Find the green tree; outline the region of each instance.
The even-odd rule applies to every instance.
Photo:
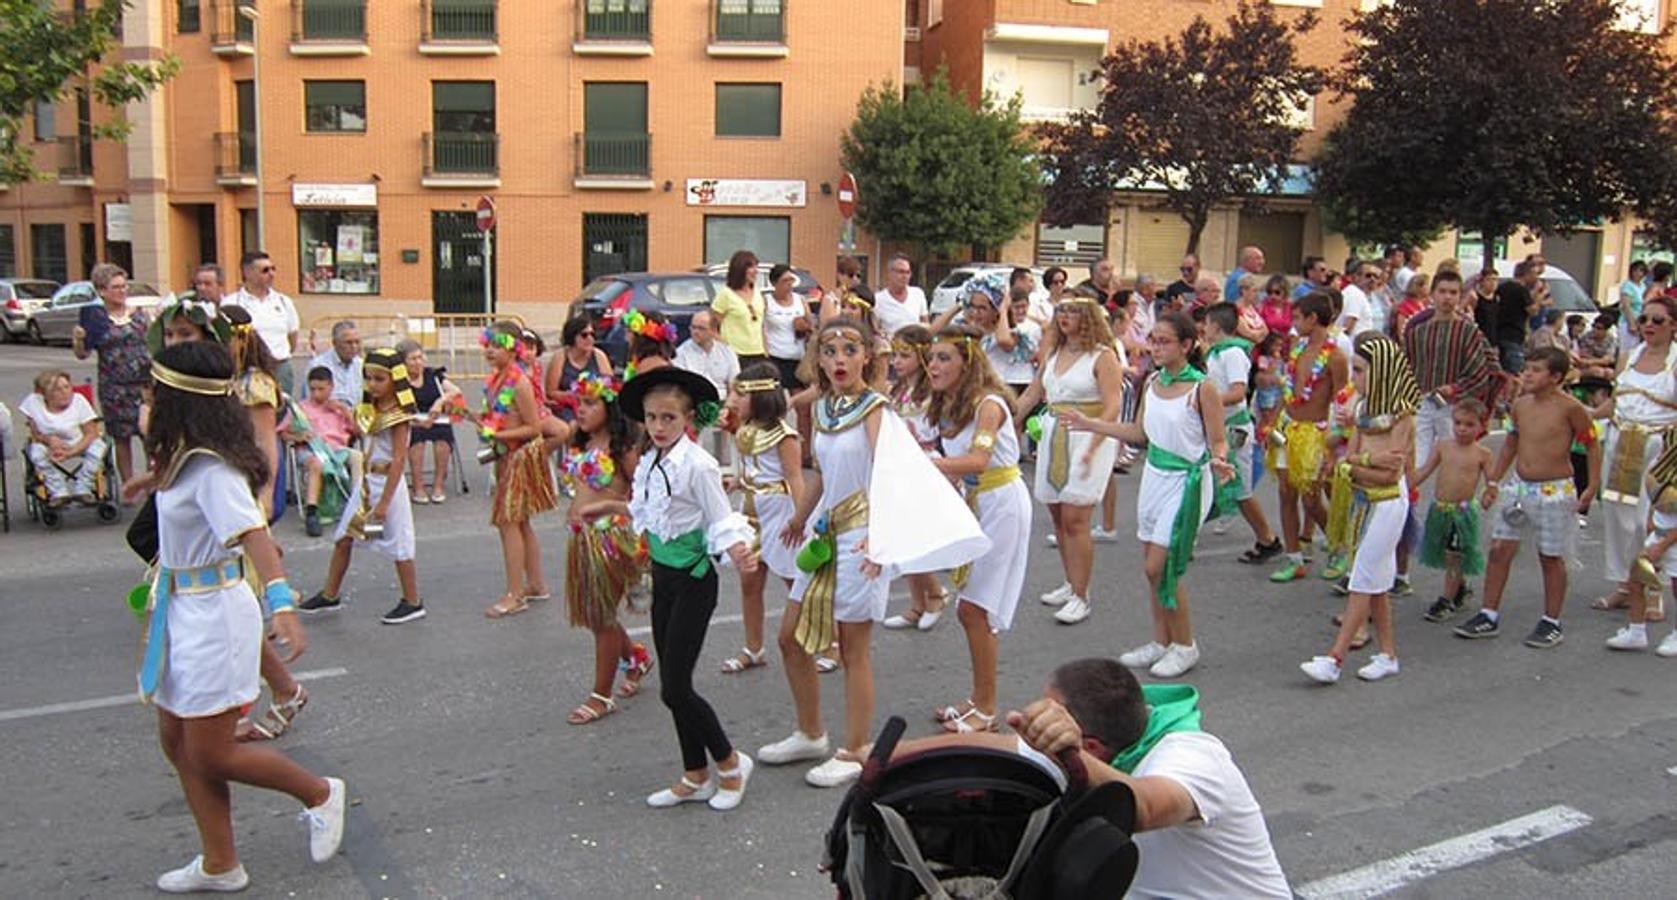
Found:
[[[1100,100],[1094,109],[1076,113],[1068,123],[1044,126],[1052,182],[1048,192],[1046,219],[1057,224],[1104,221],[1114,190],[1162,190],[1160,205],[1177,213],[1190,227],[1187,252],[1195,252],[1213,208],[1235,202],[1260,205],[1258,197],[1284,181],[1286,166],[1294,160],[1302,127],[1293,117],[1324,84],[1321,69],[1299,63],[1295,40],[1318,22],[1313,12],[1284,19],[1266,3],[1241,3],[1219,32],[1199,16],[1180,34],[1156,42],[1130,41],[1101,61]]]
[[[1677,133],[1669,109],[1677,90],[1677,73],[1662,47],[1667,37],[1620,29],[1617,0],[1415,0],[1381,7],[1351,19],[1349,51],[1335,85],[1353,101],[1344,120],[1329,133],[1318,161],[1317,190],[1331,221],[1349,223],[1365,234],[1415,235],[1451,226],[1482,233],[1489,258],[1496,240],[1523,225],[1547,234],[1635,211],[1656,209],[1677,179]]]
[[[999,105],[987,94],[975,109],[951,90],[945,72],[939,71],[930,81],[903,94],[890,82],[863,92],[855,120],[841,139],[842,160],[858,182],[857,223],[880,239],[908,243],[921,261],[932,254],[947,255],[968,247],[994,248],[1008,241],[1034,220],[1041,207],[1042,174],[1033,140],[1020,126],[1018,99]]]
[[[94,101],[119,111],[110,121],[93,127],[95,138],[124,139],[130,127],[120,114],[120,106],[142,99],[179,70],[177,58],[140,62],[105,59],[120,44],[117,33],[127,0],[105,0],[94,8],[74,15],[57,12],[37,0],[0,0],[0,73],[0,183],[26,182],[38,176],[30,150],[26,144],[24,122],[39,103],[58,102],[75,88],[84,86]]]

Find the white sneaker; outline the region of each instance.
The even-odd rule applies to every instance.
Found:
[[[924,632],[932,630],[941,618],[947,608],[932,612],[923,612],[915,625],[918,630]]]
[[[1052,548],[1058,547],[1058,542],[1057,533],[1051,531],[1046,534],[1045,541],[1046,545]]]
[[[828,755],[829,751],[829,738],[824,734],[817,738],[813,738],[795,730],[792,735],[780,741],[759,748],[758,759],[768,765],[778,765],[805,760],[818,759]]]
[[[843,786],[857,779],[863,768],[862,763],[842,759],[834,756],[805,773],[805,781],[812,786],[826,788]]]
[[[332,858],[338,851],[343,837],[346,796],[345,783],[340,779],[328,776],[329,796],[321,805],[303,810],[298,816],[308,822],[310,837],[310,853],[314,862],[323,863]]]
[[[1330,656],[1316,656],[1311,660],[1300,665],[1301,670],[1312,679],[1323,684],[1334,684],[1339,680],[1341,672],[1340,665]]]
[[[916,627],[916,622],[910,620],[905,616],[900,614],[891,616],[884,620],[881,624],[885,629],[894,630],[904,630]]]
[[[1091,605],[1087,599],[1073,596],[1054,614],[1054,618],[1062,624],[1073,625],[1081,622],[1089,616],[1092,610]]]
[[[198,855],[192,862],[181,868],[167,872],[158,878],[156,885],[159,890],[170,893],[215,892],[236,892],[244,890],[248,886],[250,879],[244,867],[240,865],[229,871],[212,875],[203,871],[203,855]]]
[[[1667,658],[1677,657],[1677,629],[1674,629],[1658,646],[1655,651],[1656,655]]]
[[[679,782],[692,792],[684,795],[676,793],[673,789],[667,788],[650,795],[646,799],[647,805],[654,808],[669,808],[690,802],[707,802],[718,793],[717,779],[707,779],[703,784],[696,784],[683,775]]]
[[[1605,643],[1609,649],[1624,651],[1643,651],[1648,649],[1649,643],[1645,628],[1638,633],[1627,626],[1622,628],[1613,636],[1607,639]],[[1661,646],[1662,650],[1666,642],[1662,642]]]
[[[1145,668],[1151,666],[1165,656],[1167,648],[1155,640],[1123,654],[1119,657],[1120,664],[1129,668]]]
[[[1051,606],[1059,606],[1073,598],[1074,592],[1068,581],[1053,590],[1040,596],[1040,603]]]
[[[1398,674],[1400,670],[1399,661],[1382,653],[1372,657],[1369,663],[1357,670],[1357,674],[1360,679],[1367,681],[1375,681]]]
[[[1223,535],[1227,533],[1229,529],[1229,520],[1227,516],[1222,516],[1213,521],[1211,526],[1211,530],[1214,535]]]
[[[1196,644],[1186,645],[1172,644],[1163,657],[1151,666],[1149,674],[1157,678],[1178,678],[1194,667],[1200,659],[1200,653]]]
[[[737,751],[737,772],[740,779],[739,789],[728,789],[720,786],[720,777],[732,777],[733,773],[718,772],[717,787],[713,795],[708,800],[708,805],[714,810],[727,811],[738,807],[742,801],[746,786],[754,768],[753,760],[743,752]]]
[[[1116,543],[1119,538],[1119,532],[1115,529],[1110,530],[1096,526],[1091,531],[1091,536],[1093,541],[1099,543]]]

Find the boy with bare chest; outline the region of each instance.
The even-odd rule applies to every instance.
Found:
[[[1480,505],[1492,510],[1492,544],[1487,566],[1482,610],[1455,630],[1457,636],[1470,639],[1495,637],[1500,631],[1500,607],[1510,568],[1526,532],[1535,532],[1544,584],[1544,615],[1524,644],[1540,650],[1557,646],[1563,639],[1560,618],[1567,588],[1567,560],[1576,557],[1576,512],[1588,507],[1600,484],[1601,456],[1585,406],[1558,390],[1571,365],[1566,352],[1548,347],[1531,353],[1520,376],[1522,393],[1512,408],[1513,426],[1496,461]],[[1570,446],[1575,439],[1588,449],[1588,485],[1580,496],[1571,479]],[[1498,484],[1512,464],[1515,472],[1506,485]]]
[[[1484,573],[1485,560],[1481,542],[1481,521],[1477,498],[1482,480],[1487,482],[1494,456],[1482,443],[1488,408],[1474,397],[1460,399],[1451,411],[1452,439],[1435,443],[1417,476],[1417,488],[1434,474],[1438,475],[1434,501],[1426,515],[1420,554],[1422,564],[1445,572],[1444,591],[1423,616],[1429,622],[1447,622],[1461,612],[1471,592],[1465,577]]]

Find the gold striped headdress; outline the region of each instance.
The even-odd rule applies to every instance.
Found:
[[[1394,416],[1412,414],[1420,407],[1421,395],[1411,365],[1399,345],[1388,337],[1377,332],[1368,332],[1358,337],[1354,344],[1354,352],[1370,364],[1367,382],[1368,389],[1362,414],[1369,417]]]
[[[364,388],[362,401],[355,411],[364,431],[375,431],[406,420],[417,414],[417,405],[408,373],[401,355],[391,348],[376,348],[366,353],[363,370],[382,370],[390,375],[394,383],[397,410],[380,415],[374,399]]]

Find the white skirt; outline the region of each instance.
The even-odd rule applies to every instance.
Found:
[[[1396,549],[1402,537],[1409,514],[1406,485],[1399,484],[1404,496],[1374,503],[1370,506],[1362,536],[1357,546],[1348,585],[1350,592],[1375,596],[1389,592],[1394,583],[1397,572]]]
[[[795,503],[790,496],[783,494],[765,494],[754,497],[755,506],[759,521],[760,556],[762,564],[775,576],[785,579],[795,579],[799,573],[795,563],[798,546],[788,547],[781,539],[781,535],[795,510]]]
[[[1026,576],[1032,517],[1032,499],[1022,480],[1016,480],[1012,483],[986,492],[978,496],[978,521],[983,532],[991,541],[991,550],[971,563],[967,584],[959,592],[959,600],[985,609],[992,632],[1009,630]]]
[[[163,669],[154,698],[155,705],[181,718],[209,717],[256,701],[260,688],[259,668],[264,625],[259,603],[248,585],[242,582],[213,592],[171,595],[167,611],[167,650]]]
[[[1080,506],[1092,506],[1101,502],[1116,461],[1119,443],[1116,439],[1085,432],[1072,431],[1068,437],[1068,477],[1063,487],[1055,488],[1049,481],[1049,471],[1052,467],[1052,444],[1054,431],[1062,427],[1057,420],[1050,420],[1045,427],[1035,466],[1034,494],[1037,501],[1047,504],[1066,504]],[[1096,437],[1101,437],[1101,443],[1087,467],[1082,463],[1082,456]]]
[[[1137,499],[1137,539],[1142,542],[1169,548],[1176,518],[1184,496],[1188,473],[1165,471],[1148,464],[1144,466]],[[1201,479],[1201,525],[1210,513],[1215,489],[1215,478],[1208,468]]]
[[[860,570],[866,556],[858,546],[868,537],[868,529],[863,526],[836,536],[836,581],[834,601],[835,621],[844,623],[875,622],[882,621],[886,614],[891,573],[887,571],[874,578],[867,578]],[[801,602],[810,580],[810,574],[799,570],[790,593],[790,601]]]
[[[384,523],[384,532],[379,538],[357,542],[365,546],[395,561],[406,561],[415,559],[415,538],[411,506],[405,478],[398,483]],[[356,484],[339,520],[334,535],[334,542],[345,537],[354,511],[361,508],[362,484]],[[368,472],[363,479],[370,493],[369,508],[375,506],[383,495],[387,476]]]

